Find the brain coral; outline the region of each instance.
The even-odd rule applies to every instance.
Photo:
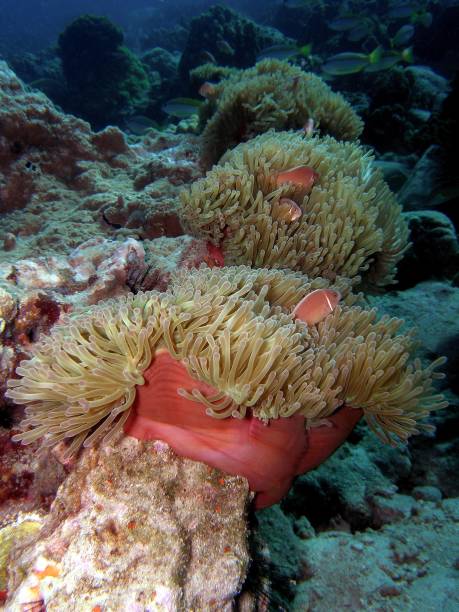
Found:
[[[151,370],[162,355],[167,355],[170,363],[181,363],[193,385],[182,389],[179,380],[169,375],[173,387],[164,407],[172,423],[171,407],[179,396],[207,414],[216,425],[227,419],[243,420],[250,417],[265,423],[301,415],[309,426],[316,425],[343,404],[362,409],[368,423],[389,444],[430,426],[419,423],[431,410],[444,406],[441,396],[432,394],[433,371],[441,359],[425,369],[417,360],[409,361],[412,344],[411,336],[397,334],[401,322],[387,317],[378,320],[375,311],[366,311],[355,305],[356,299],[349,291],[349,281],[339,278],[333,287],[345,298],[320,324],[309,325],[295,318],[292,312],[295,305],[313,290],[329,286],[329,282],[319,278],[311,280],[299,273],[262,269],[254,270],[241,266],[215,270],[203,268],[177,275],[166,293],[146,292],[103,303],[66,320],[35,346],[32,357],[17,368],[18,379],[9,381],[8,397],[26,406],[26,418],[22,423],[23,432],[15,438],[28,443],[43,436],[45,446],[66,438],[74,438],[68,449],[69,454],[102,438],[109,438],[124,425],[131,409],[138,410],[135,400]],[[162,401],[153,388],[149,401],[153,404]],[[202,392],[202,383],[212,386],[213,394]],[[167,369],[160,376],[168,381]]]
[[[379,172],[373,165],[373,157],[356,144],[340,142],[331,137],[310,138],[296,131],[263,134],[227,153],[218,165],[181,194],[183,223],[191,234],[205,238],[222,249],[226,265],[245,264],[258,267],[283,268],[301,271],[312,277],[323,276],[333,280],[337,274],[351,278],[363,273],[366,284],[383,285],[393,282],[397,264],[406,249],[408,238],[408,226],[401,214],[401,209]],[[303,166],[312,174],[312,185],[294,182],[279,183],[279,173]],[[285,216],[279,204],[285,198],[297,208],[296,220]]]
[[[312,119],[321,134],[328,134],[344,140],[352,140],[358,138],[363,129],[363,123],[343,96],[335,92],[317,75],[305,72],[300,68],[278,60],[265,60],[258,63],[252,68],[234,73],[215,86],[215,94],[203,107],[203,119],[209,118],[202,135],[202,161],[208,167],[217,162],[221,155],[230,148],[270,129],[285,130],[303,128],[308,119]]]

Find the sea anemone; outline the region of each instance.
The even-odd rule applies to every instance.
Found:
[[[250,139],[271,129],[279,130],[300,129],[311,119],[322,135],[331,135],[341,140],[356,140],[363,130],[363,123],[343,96],[335,92],[317,75],[305,72],[300,68],[283,61],[267,59],[258,63],[251,68],[234,72],[215,86],[215,95],[203,106],[202,119],[207,121],[202,136],[202,161],[208,167],[217,162],[222,154],[239,143]],[[203,75],[210,74],[208,70]]]
[[[374,166],[372,155],[356,144],[340,142],[331,137],[309,138],[300,133],[291,131],[264,134],[228,152],[217,166],[181,194],[182,204],[182,220],[189,233],[207,240],[221,248],[227,265],[245,264],[256,267],[285,268],[301,271],[311,277],[322,276],[332,280],[338,275],[354,278],[362,274],[367,285],[380,286],[394,282],[396,267],[408,245],[408,226],[401,213],[401,209],[378,170]]]
[[[299,273],[241,267],[229,267],[216,271],[206,268],[178,274],[166,293],[146,292],[106,302],[67,319],[34,347],[33,356],[16,368],[20,379],[10,380],[7,396],[26,407],[26,418],[21,424],[23,431],[14,438],[27,443],[44,436],[45,446],[72,437],[67,453],[72,455],[81,445],[88,446],[104,437],[106,441],[122,429],[132,411],[128,432],[142,438],[145,421],[156,422],[150,433],[169,442],[179,453],[248,477],[254,491],[267,488],[260,475],[264,462],[253,461],[253,453],[276,451],[274,466],[290,461],[288,446],[296,436],[298,454],[286,480],[285,473],[276,478],[282,491],[297,471],[312,464],[304,455],[308,450],[306,428],[318,427],[344,405],[361,409],[372,429],[385,441],[392,444],[430,426],[420,422],[432,410],[445,406],[441,396],[432,394],[432,379],[440,360],[425,368],[418,361],[408,362],[412,342],[411,335],[397,335],[401,322],[387,317],[377,320],[376,312],[361,310],[349,289],[349,281],[339,278],[334,285],[321,278],[310,280]],[[312,292],[329,287],[344,298],[321,322],[309,325],[293,315],[296,305]],[[222,459],[219,445],[232,444],[232,457]],[[232,428],[239,425],[248,427],[236,444]],[[276,443],[263,440],[263,432],[276,438]],[[201,455],[192,444],[207,446]],[[250,461],[246,456],[245,443],[251,447]]]

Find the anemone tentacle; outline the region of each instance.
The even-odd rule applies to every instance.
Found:
[[[217,391],[212,396],[190,389],[177,388],[174,392],[205,404],[209,416],[217,418],[243,418],[248,412],[263,421],[302,414],[310,426],[332,414],[342,404],[362,408],[370,426],[385,442],[394,443],[430,426],[420,421],[431,411],[445,406],[443,398],[432,391],[432,382],[441,359],[424,368],[418,360],[410,361],[413,344],[412,336],[399,334],[401,321],[384,317],[378,321],[376,311],[366,311],[356,304],[357,297],[350,292],[350,281],[338,278],[334,285],[324,279],[309,279],[300,273],[263,269],[255,270],[241,266],[214,270],[203,268],[177,275],[166,293],[148,292],[109,301],[68,318],[35,346],[31,358],[22,362],[18,369],[19,379],[9,380],[7,396],[18,403],[26,405],[26,417],[21,425],[23,431],[14,438],[28,443],[44,436],[47,445],[73,437],[69,452],[113,435],[123,427],[136,397],[136,387],[143,384],[145,371],[154,365],[155,357],[164,351],[183,364],[193,379],[208,384]],[[309,326],[293,317],[294,306],[306,295],[318,288],[329,286],[340,292],[344,299],[322,322]]]

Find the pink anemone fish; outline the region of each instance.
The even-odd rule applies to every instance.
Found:
[[[301,165],[279,173],[276,176],[276,181],[277,187],[286,183],[292,183],[299,187],[303,188],[309,194],[319,177],[319,175],[312,167]]]
[[[273,205],[273,215],[276,219],[284,221],[287,223],[291,223],[300,219],[302,215],[302,211],[298,204],[289,198],[283,197]]]

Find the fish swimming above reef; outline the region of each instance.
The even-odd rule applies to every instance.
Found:
[[[366,19],[360,23],[348,32],[347,36],[347,40],[351,42],[357,42],[363,39],[369,35],[373,31],[374,27],[374,23],[370,19]]]
[[[335,19],[331,21],[327,24],[329,28],[335,31],[339,32],[343,32],[351,30],[361,25],[365,20],[365,18],[361,16],[350,15],[348,16],[342,16]]]
[[[397,47],[405,45],[410,41],[414,34],[415,30],[414,26],[411,24],[408,24],[401,26],[394,36],[391,41],[392,47]]]
[[[169,100],[165,105],[162,106],[162,110],[169,115],[182,119],[187,118],[194,114],[198,113],[200,107],[202,103],[200,100],[196,100],[191,98],[177,98]]]
[[[411,23],[415,24],[419,24],[425,27],[429,27],[432,23],[433,18],[432,14],[423,7],[416,3],[410,3],[406,4],[402,4],[398,6],[394,6],[387,11],[386,17],[390,19],[410,19]]]
[[[157,129],[160,127],[158,123],[151,119],[145,116],[141,115],[134,115],[124,120],[124,125],[128,131],[135,135],[142,135],[150,129]]]
[[[412,23],[421,25],[427,28],[431,26],[432,24],[433,18],[432,13],[431,13],[427,11],[420,11],[411,16],[411,21]]]
[[[418,11],[420,7],[417,3],[408,3],[396,5],[389,9],[386,15],[388,18],[395,19],[404,19],[409,18]]]
[[[322,66],[322,70],[326,75],[333,76],[341,76],[359,73],[360,72],[376,72],[389,69],[401,62],[409,63],[413,63],[413,49],[410,47],[400,51],[394,50],[386,51],[379,47],[369,54],[346,52],[328,58]]]
[[[363,71],[368,65],[376,64],[381,60],[383,52],[382,47],[378,47],[369,54],[354,52],[345,52],[329,57],[322,66],[322,70],[326,75],[335,76],[354,74]]]
[[[266,59],[272,59],[285,60],[298,55],[305,57],[309,56],[312,48],[312,44],[309,44],[299,47],[295,45],[281,44],[267,47],[260,51],[256,58],[257,62]]]
[[[367,65],[364,69],[364,72],[376,72],[389,69],[401,62],[412,63],[414,58],[413,53],[412,47],[407,48],[402,51],[393,50],[389,51],[384,51],[381,58],[376,63]]]

